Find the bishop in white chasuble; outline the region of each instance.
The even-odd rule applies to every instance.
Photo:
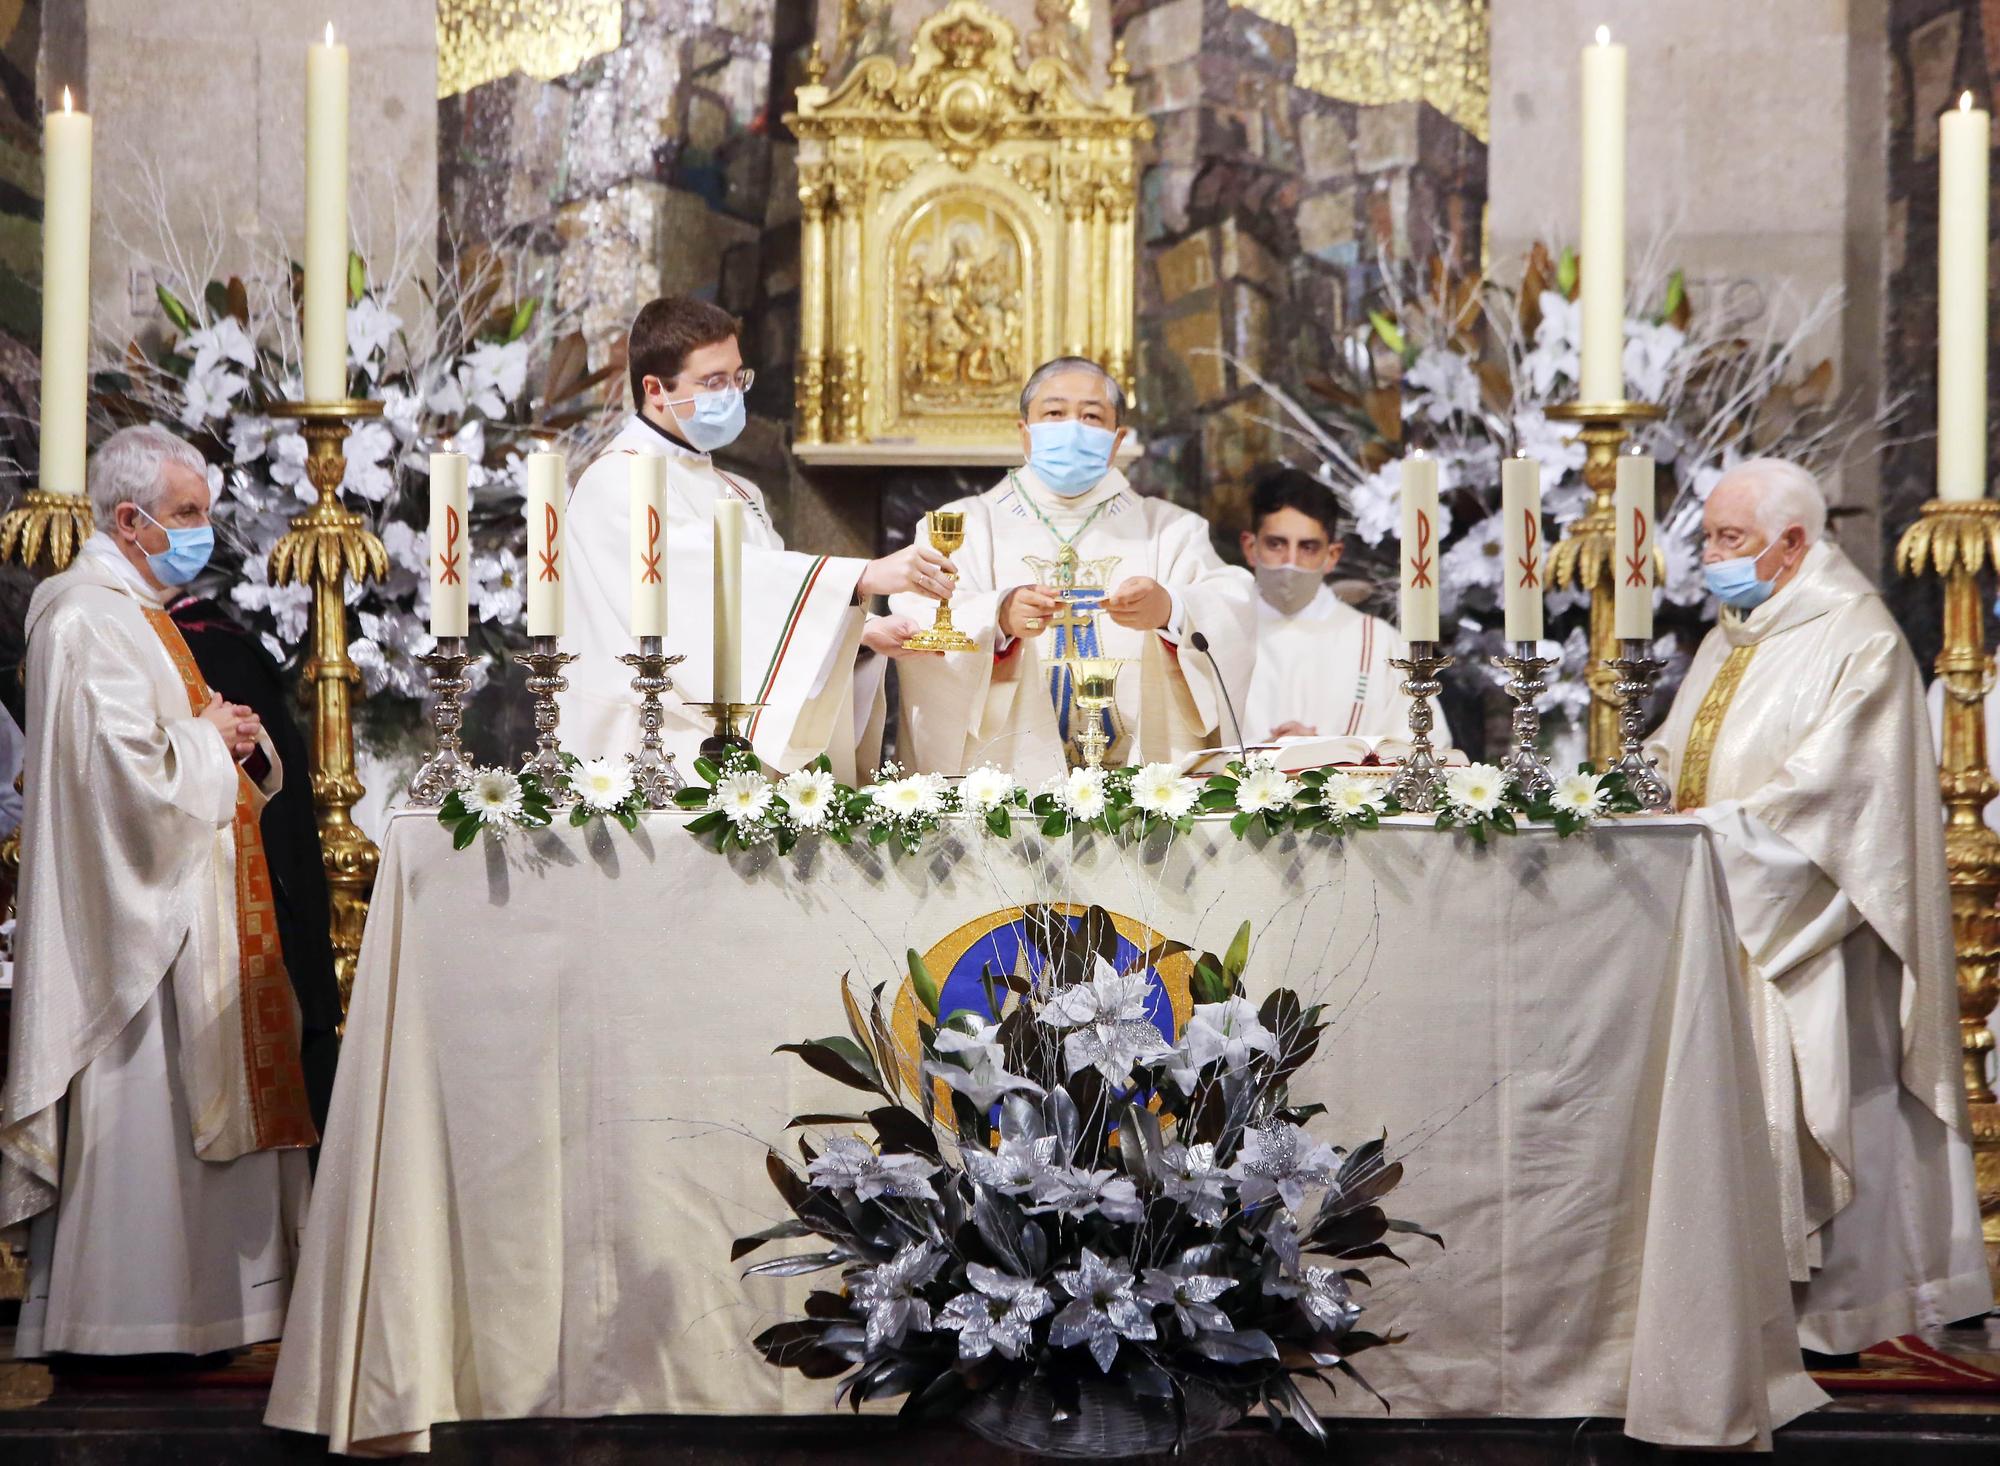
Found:
[[[1733,470],[1712,492],[1705,516],[1707,578],[1725,607],[1694,659],[1657,741],[1677,802],[1713,829],[1741,939],[1801,1340],[1809,1350],[1845,1355],[1892,1336],[1985,1312],[1990,1305],[1962,1087],[1955,968],[1938,781],[1916,661],[1876,591],[1839,549],[1821,538],[1825,513],[1816,483],[1795,466],[1760,459]]]
[[[959,576],[951,607],[956,625],[978,645],[975,652],[906,659],[899,664],[904,761],[915,769],[955,775],[991,762],[1031,783],[1063,771],[1081,725],[1068,658],[1105,655],[1122,661],[1107,763],[1164,761],[1237,740],[1230,708],[1241,709],[1255,655],[1255,587],[1246,571],[1226,565],[1212,548],[1207,521],[1166,501],[1138,494],[1111,462],[1121,436],[1122,390],[1093,362],[1064,357],[1036,371],[1023,394],[1023,440],[1029,462],[980,495],[943,506],[965,513],[965,543],[952,557]],[[898,598],[891,608],[912,619],[927,613],[914,599]]]
[[[251,715],[214,699],[163,605],[168,585],[185,583],[206,559],[208,490],[195,450],[153,427],[115,434],[93,464],[91,487],[101,525],[71,568],[38,588],[27,616],[29,716],[16,974],[9,1064],[0,1116],[0,1227],[31,1221],[29,1290],[16,1343],[18,1353],[208,1353],[278,1336],[281,1329],[308,1185],[305,1149],[315,1143],[299,1058],[298,1009],[283,962],[258,817],[281,766]]]

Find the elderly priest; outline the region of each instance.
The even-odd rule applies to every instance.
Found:
[[[1989,1306],[1961,1076],[1953,947],[1938,788],[1917,664],[1875,589],[1824,533],[1826,506],[1814,478],[1789,463],[1760,458],[1735,467],[1714,488],[1703,513],[1707,584],[1722,604],[1719,623],[1702,643],[1659,736],[1678,803],[1713,828],[1746,958],[1768,1123],[1802,1342],[1809,1351],[1840,1356],[1920,1327],[1976,1315]]]
[[[965,540],[953,559],[961,579],[951,606],[957,626],[979,646],[974,653],[909,659],[899,665],[906,758],[916,769],[954,775],[991,761],[1029,780],[1059,772],[1082,724],[1072,713],[1073,677],[1065,662],[1073,656],[1107,656],[1121,661],[1108,763],[1166,760],[1239,738],[1231,708],[1241,710],[1257,648],[1256,584],[1245,570],[1225,565],[1211,546],[1207,521],[1159,498],[1140,496],[1112,463],[1126,433],[1124,392],[1109,374],[1089,359],[1064,356],[1037,368],[1020,394],[1020,430],[1026,464],[985,493],[944,506],[964,513]],[[923,613],[915,599],[902,597],[891,605],[912,618]]]
[[[316,1142],[300,1065],[298,1011],[283,963],[258,815],[276,785],[278,762],[254,715],[211,694],[163,603],[205,565],[213,538],[204,463],[193,448],[156,427],[121,430],[96,453],[88,485],[99,528],[71,568],[40,586],[28,611],[26,800],[11,1047],[0,1126],[0,1226],[31,1220],[29,1289],[16,1341],[19,1354],[205,1354],[279,1336],[308,1185],[305,1148]]]

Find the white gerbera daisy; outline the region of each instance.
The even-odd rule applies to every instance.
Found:
[[[951,783],[945,776],[930,771],[910,775],[908,782],[917,786],[920,792],[921,813],[925,815],[941,814],[946,810],[951,792]]]
[[[825,822],[831,810],[837,783],[830,772],[817,769],[804,769],[790,775],[779,784],[777,793],[792,821],[802,828],[817,828]]]
[[[1279,810],[1287,807],[1299,788],[1296,782],[1290,779],[1267,757],[1260,757],[1252,760],[1239,784],[1236,803],[1239,810],[1249,813],[1256,813]]]
[[[772,786],[760,772],[744,771],[724,776],[715,787],[714,806],[739,827],[756,823],[766,815],[772,800]]]
[[[1483,817],[1492,814],[1500,807],[1506,787],[1506,777],[1499,768],[1490,764],[1478,763],[1448,770],[1446,774],[1446,791],[1451,803],[1467,814]]]
[[[571,787],[580,801],[592,810],[607,811],[623,806],[634,790],[634,781],[629,765],[608,757],[582,762],[571,775]]]
[[[1142,766],[1132,778],[1132,799],[1136,806],[1147,813],[1169,819],[1178,819],[1192,811],[1199,794],[1198,786],[1174,765],[1166,763],[1153,763]]]
[[[1336,773],[1329,776],[1321,790],[1321,806],[1330,816],[1343,821],[1359,817],[1372,810],[1379,810],[1384,802],[1384,793],[1378,780],[1360,776]]]
[[[919,819],[934,808],[934,794],[922,776],[913,775],[872,785],[868,792],[875,807],[886,817],[898,820]]]
[[[1551,803],[1557,811],[1569,814],[1586,822],[1603,813],[1608,801],[1608,791],[1604,789],[1601,776],[1577,772],[1561,775],[1551,796]]]
[[[523,791],[519,778],[504,770],[484,770],[475,775],[462,797],[465,807],[488,825],[500,824],[514,819],[521,814]]]
[[[1057,793],[1058,804],[1073,818],[1086,821],[1095,819],[1102,815],[1106,806],[1106,786],[1104,772],[1100,769],[1080,768],[1071,771],[1061,783]]]
[[[963,776],[958,788],[961,805],[966,812],[972,814],[984,814],[1009,801],[1018,787],[1012,774],[987,764]]]

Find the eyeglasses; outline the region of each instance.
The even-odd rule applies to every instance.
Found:
[[[754,369],[743,368],[733,373],[715,373],[687,384],[689,390],[701,392],[719,392],[732,387],[747,393],[755,380]]]

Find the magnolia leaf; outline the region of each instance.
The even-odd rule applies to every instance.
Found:
[[[191,332],[194,328],[193,322],[189,313],[180,301],[163,285],[155,284],[156,298],[171,322],[183,333]]]
[[[938,1012],[939,986],[930,972],[922,956],[913,947],[906,950],[906,960],[913,992],[924,1011],[935,1018]]]
[[[367,281],[365,263],[358,253],[350,251],[348,259],[347,289],[349,306],[356,304],[365,296]]]
[[[813,1042],[780,1045],[772,1051],[796,1053],[813,1069],[851,1088],[881,1094],[882,1088],[869,1057],[851,1039],[829,1037]]]
[[[849,1256],[841,1252],[825,1252],[771,1260],[750,1266],[743,1271],[742,1277],[760,1276],[787,1277],[803,1275],[836,1267],[849,1260]]]
[[[1572,300],[1576,298],[1580,277],[1580,260],[1574,248],[1565,248],[1559,258],[1556,273],[1556,286],[1561,295],[1566,299]]]
[[[1240,924],[1223,958],[1223,974],[1233,984],[1240,980],[1247,967],[1252,933],[1251,923],[1246,920]]]
[[[540,302],[538,297],[529,297],[517,306],[509,322],[504,340],[507,344],[517,341],[527,333],[535,317]]]
[[[734,1262],[770,1241],[793,1239],[811,1235],[811,1229],[802,1221],[793,1216],[758,1232],[735,1239],[732,1243],[730,1260]]]

